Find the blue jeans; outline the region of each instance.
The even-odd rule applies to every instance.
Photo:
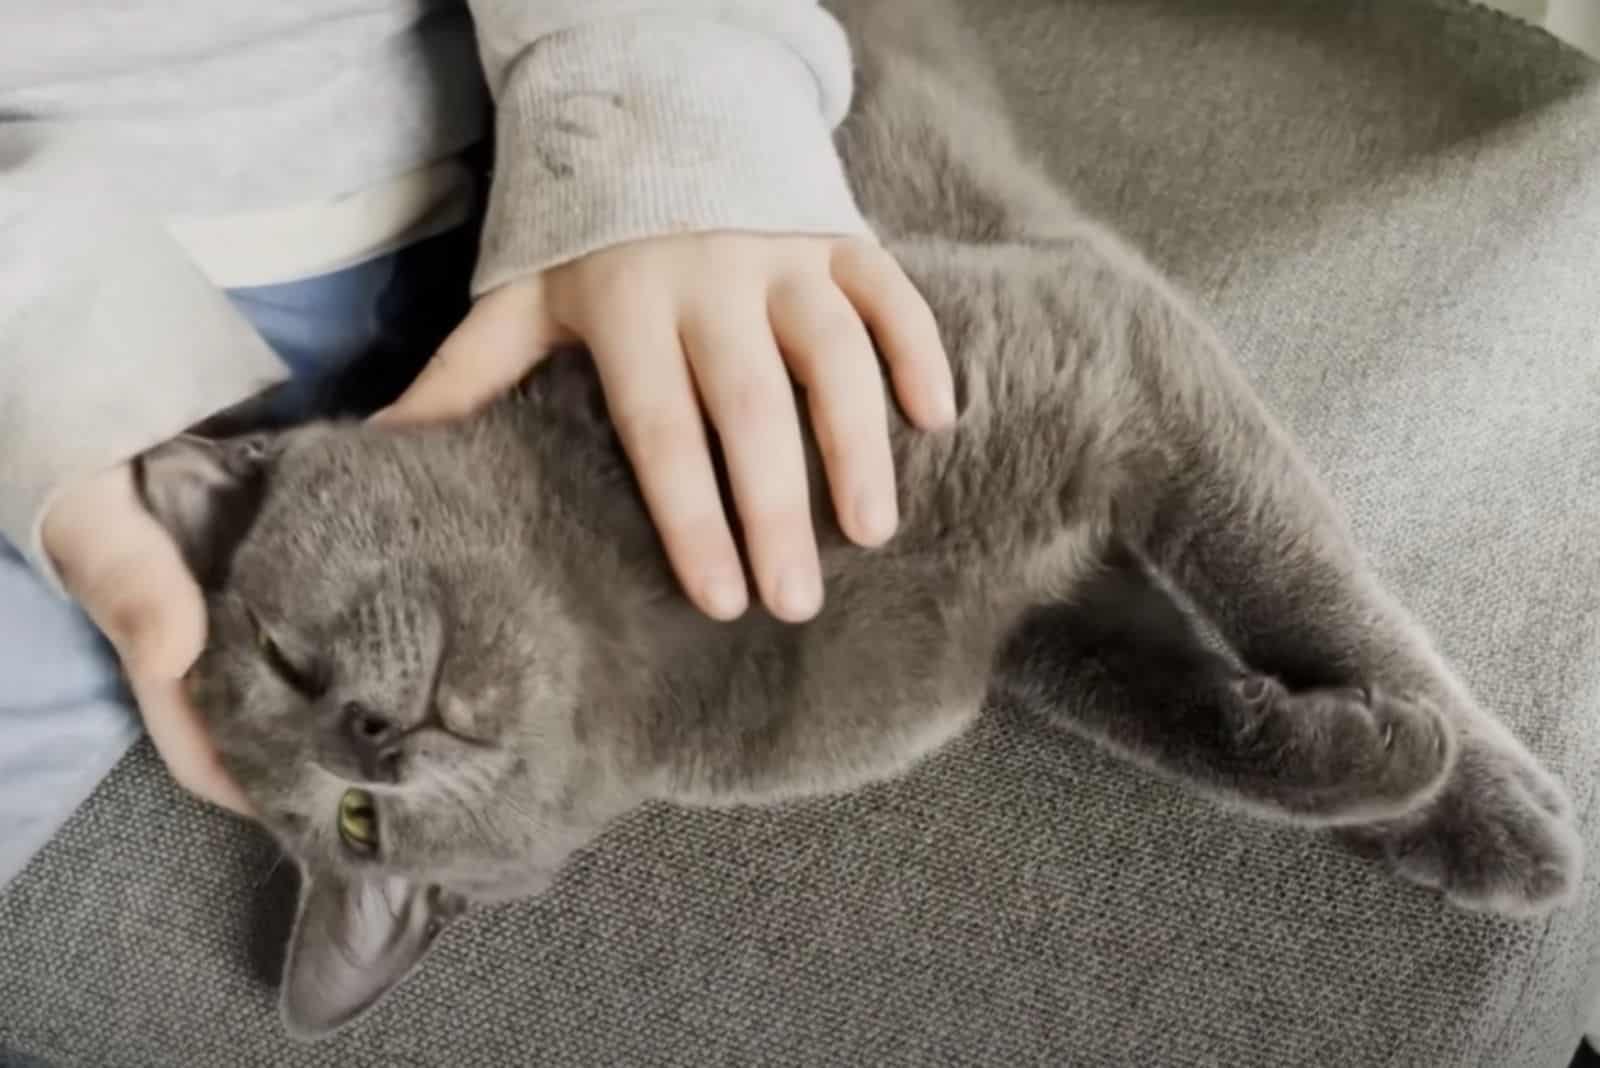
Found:
[[[142,732],[109,645],[80,610],[51,591],[9,543],[0,538],[0,886],[13,878],[88,796]],[[347,368],[357,357],[387,348],[426,354],[463,312],[471,249],[459,231],[335,273],[286,284],[231,291],[229,297],[292,369],[294,380],[281,399],[280,416],[301,415],[316,381]]]

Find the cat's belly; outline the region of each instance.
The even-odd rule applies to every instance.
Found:
[[[950,700],[940,706],[920,709],[917,716],[897,720],[885,729],[867,731],[868,737],[815,739],[823,744],[818,750],[795,754],[779,769],[722,787],[705,784],[682,784],[672,795],[673,802],[696,807],[721,808],[771,804],[847,793],[863,787],[901,777],[966,732],[975,723],[982,706],[982,694]]]
[[[950,742],[976,720],[988,691],[996,649],[1012,612],[1001,613],[971,582],[951,583],[945,570],[890,553],[833,571],[823,611],[809,624],[794,626],[759,617],[742,624],[740,636],[693,666],[685,656],[671,690],[694,699],[678,704],[666,749],[673,753],[672,800],[700,806],[756,804],[842,792],[904,773]]]

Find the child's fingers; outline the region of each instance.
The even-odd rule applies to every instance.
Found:
[[[183,788],[202,799],[248,817],[253,817],[253,808],[241,790],[223,767],[199,715],[187,698],[181,680],[129,674],[129,686],[139,707],[145,727],[174,780]]]
[[[894,467],[889,437],[887,406],[877,357],[860,316],[829,277],[819,274],[813,277],[802,277],[776,288],[769,301],[772,328],[793,374],[806,389],[808,405],[842,529],[856,543],[869,546],[881,544],[892,535],[898,522]]]
[[[681,585],[699,609],[714,618],[726,620],[740,616],[749,604],[744,575],[717,484],[698,402],[671,312],[658,301],[630,301],[628,315],[599,316],[584,337],[596,361],[609,411],[634,470],[651,517]]]
[[[169,534],[140,505],[127,464],[94,475],[64,493],[46,516],[45,542],[68,588],[116,651],[145,726],[175,781],[196,796],[248,816],[252,812],[248,800],[222,767],[201,719],[185,695],[182,679],[202,651],[206,640],[206,611],[203,597]]]
[[[82,603],[116,649],[146,729],[175,782],[192,794],[245,816],[253,815],[251,805],[221,764],[201,718],[185,694],[182,679],[204,645],[206,624],[204,603],[200,592],[181,561],[176,546],[167,543],[141,553],[96,589],[87,593]]]
[[[697,313],[683,324],[683,340],[697,388],[720,439],[750,560],[763,601],[775,617],[790,622],[804,622],[820,610],[823,594],[801,435],[791,379],[774,340],[761,293],[742,298],[735,296]]]
[[[955,418],[956,406],[951,370],[935,318],[920,293],[887,250],[866,240],[851,240],[836,245],[831,263],[833,278],[867,324],[888,367],[895,393],[910,420],[922,427],[933,430],[950,424]]]

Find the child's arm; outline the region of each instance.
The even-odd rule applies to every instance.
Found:
[[[282,363],[153,217],[124,202],[93,172],[35,158],[0,172],[0,533],[20,549],[41,574],[75,598],[115,646],[147,730],[179,783],[205,799],[242,811],[248,805],[211,750],[179,680],[203,647],[205,622],[202,598],[172,542],[136,500],[127,459],[286,376]]]
[[[59,486],[128,458],[285,377],[286,369],[265,343],[167,233],[160,221],[112,198],[104,188],[77,188],[70,173],[24,167],[0,173],[0,531],[50,580],[58,578],[38,539],[46,506]]]
[[[804,620],[820,608],[822,591],[792,379],[802,384],[842,529],[856,542],[874,545],[891,535],[897,520],[886,406],[875,339],[903,408],[919,425],[936,426],[954,416],[949,372],[929,310],[860,217],[831,139],[851,97],[851,56],[841,28],[814,0],[474,0],[481,51],[497,105],[495,174],[474,290],[482,299],[395,413],[429,417],[463,411],[510,384],[557,342],[581,337],[593,352],[614,418],[673,566],[691,599],[714,617],[736,616],[747,604],[743,572],[716,487],[701,414],[709,416],[726,456],[733,494],[761,598],[780,619]]]

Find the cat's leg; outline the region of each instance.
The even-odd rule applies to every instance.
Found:
[[[1350,825],[1404,814],[1437,791],[1451,763],[1451,734],[1434,707],[1382,692],[1344,686],[1292,687],[1243,665],[1205,640],[1197,626],[1142,560],[1120,542],[1113,545],[1101,568],[1076,587],[1069,601],[1037,608],[1027,615],[1003,650],[998,677],[1005,692],[1060,723],[1167,777],[1177,779],[1222,802],[1305,825]]]
[[[1438,889],[1459,905],[1515,914],[1540,912],[1570,899],[1579,881],[1582,851],[1566,792],[1500,721],[1482,709],[1434,648],[1426,632],[1374,577],[1321,485],[1284,434],[1242,386],[1226,416],[1189,440],[1184,472],[1169,500],[1146,514],[1140,544],[1165,575],[1199,605],[1246,664],[1294,691],[1350,687],[1394,701],[1439,709],[1456,738],[1457,757],[1442,789],[1418,812],[1344,833],[1346,838],[1385,859],[1403,878]]]

